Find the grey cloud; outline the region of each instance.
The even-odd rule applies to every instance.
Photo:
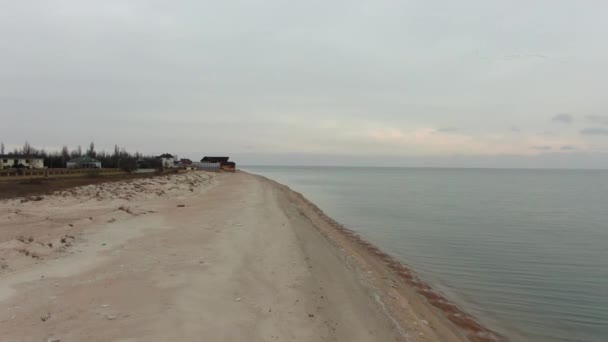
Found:
[[[608,129],[604,128],[588,128],[581,130],[581,132],[580,133],[584,135],[604,135],[608,136]]]
[[[562,113],[554,116],[552,119],[553,122],[568,123],[568,124],[573,122],[574,120],[573,116],[569,114]]]
[[[454,127],[445,127],[437,129],[438,132],[447,133],[451,133],[458,132],[458,129]]]
[[[561,150],[565,151],[574,150],[576,149],[576,147],[568,145],[564,145],[566,146],[562,146],[561,149]]]
[[[608,116],[590,115],[589,115],[585,117],[588,121],[593,123],[598,124],[608,125]]]
[[[536,150],[540,150],[547,151],[552,149],[551,146],[532,146],[531,148]]]
[[[516,133],[517,133],[521,132],[520,128],[514,126],[510,128],[510,131]]]

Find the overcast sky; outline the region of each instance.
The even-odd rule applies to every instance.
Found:
[[[109,149],[115,144],[146,153],[176,153],[183,157],[199,158],[204,154],[230,154],[249,164],[369,164],[437,166],[562,167],[608,167],[608,19],[608,1],[537,0],[515,1],[470,0],[466,1],[355,1],[290,1],[264,0],[254,1],[56,0],[52,1],[0,0],[0,138],[9,149],[28,140],[33,146],[57,149],[64,144],[73,147],[95,141],[98,147]]]

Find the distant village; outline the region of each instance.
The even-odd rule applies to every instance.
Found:
[[[144,156],[138,153],[130,154],[116,146],[114,153],[96,152],[92,142],[87,151],[83,153],[80,147],[70,153],[65,146],[61,152],[55,153],[47,153],[42,150],[37,150],[26,143],[22,149],[17,149],[13,152],[5,154],[3,143],[0,152],[0,170],[31,169],[100,169],[105,168],[120,169],[131,172],[141,169],[174,169],[222,171],[235,172],[237,163],[230,161],[228,156],[205,156],[199,161],[193,161],[189,159],[181,159],[169,153],[165,153],[158,156]]]
[[[161,161],[162,167],[167,168],[199,169],[201,169],[231,171],[236,171],[236,166],[235,162],[229,161],[229,157],[219,156],[221,157],[212,157],[206,156],[202,158],[200,162],[195,162],[189,159],[176,159],[173,155],[169,154],[163,154],[157,157]]]

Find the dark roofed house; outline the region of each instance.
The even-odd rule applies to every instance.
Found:
[[[223,163],[221,167],[223,171],[235,172],[236,170],[236,163],[232,162],[225,162],[227,163]]]
[[[205,156],[201,161],[201,162],[216,163],[220,163],[220,164],[228,162],[229,158],[230,157],[213,157]]]
[[[220,169],[226,171],[235,171],[236,164],[229,161],[229,157],[220,157],[216,156],[214,157],[206,156],[200,162],[199,167],[206,169]]]

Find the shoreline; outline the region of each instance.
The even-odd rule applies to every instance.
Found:
[[[499,337],[459,310],[418,278],[415,273],[325,214],[304,196],[269,178],[240,171],[234,174],[214,174],[198,172],[113,183],[94,184],[72,188],[25,202],[17,198],[0,201],[0,301],[8,310],[0,314],[0,327],[6,339],[28,341],[60,339],[66,341],[87,339],[91,341],[123,340],[142,341],[190,340],[255,341],[281,340],[304,341],[402,341],[417,342],[446,341],[500,341]]]
[[[323,235],[339,249],[349,248],[348,243],[362,254],[360,259],[354,259],[356,267],[360,268],[365,272],[371,272],[370,269],[381,266],[375,272],[384,273],[391,273],[412,289],[431,306],[436,310],[435,314],[439,314],[438,320],[445,319],[461,332],[463,332],[470,341],[483,342],[508,341],[505,337],[484,326],[475,318],[457,306],[419,277],[411,267],[397,260],[370,242],[364,239],[357,233],[329,216],[313,202],[308,199],[302,194],[281,183],[264,176],[243,171],[240,171],[262,179],[281,189],[294,199],[294,203],[300,205],[300,210]],[[394,316],[400,316],[398,306],[384,303]],[[411,291],[405,291],[399,294],[408,297],[411,302]],[[395,317],[395,324],[400,324]],[[395,290],[394,284],[389,286]]]

